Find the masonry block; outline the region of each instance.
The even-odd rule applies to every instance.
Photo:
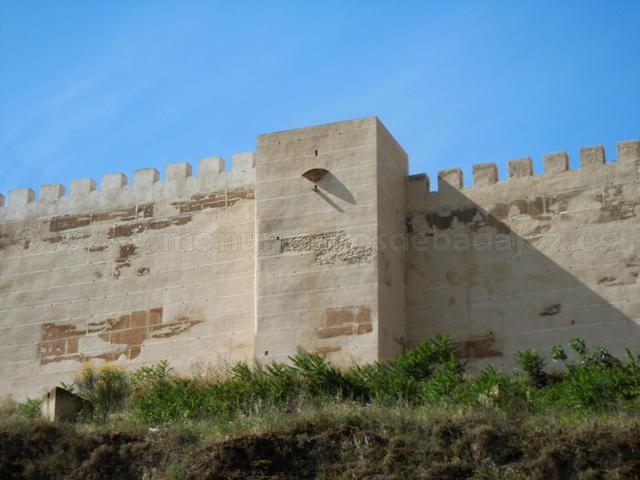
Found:
[[[4,207],[5,199],[4,195],[0,194],[0,207]]]
[[[580,162],[582,167],[588,167],[592,166],[601,165],[605,163],[605,156],[604,147],[601,145],[595,145],[597,146],[584,147],[580,148]]]
[[[103,191],[118,190],[127,185],[127,178],[125,174],[119,172],[115,173],[107,174],[102,176],[102,181],[101,183]]]
[[[253,152],[243,152],[243,153],[232,154],[232,169],[235,171],[247,171],[253,169],[255,166],[255,157]]]
[[[198,176],[216,176],[220,173],[224,171],[224,160],[220,157],[214,156],[216,157],[210,157],[202,158],[198,163]]]
[[[151,186],[159,181],[159,171],[155,168],[144,168],[135,170],[133,174],[133,183],[134,187],[142,187],[142,188]]]
[[[192,167],[190,163],[186,162],[181,162],[177,163],[173,163],[166,166],[166,181],[169,182],[184,180],[192,175]]]
[[[40,185],[40,189],[39,202],[53,202],[57,200],[65,194],[65,188],[62,184],[56,183],[52,184]]]
[[[629,141],[618,142],[616,146],[617,152],[617,161],[621,162],[632,161],[640,161],[640,140],[631,140]]]
[[[406,191],[407,198],[413,197],[420,198],[426,193],[429,192],[429,180],[428,176],[424,173],[419,173],[421,174],[409,175],[407,183],[407,193]]]
[[[508,161],[508,177],[510,178],[525,177],[532,176],[533,172],[532,163],[532,159],[529,157],[523,157],[521,158],[512,159]]]
[[[430,183],[428,175],[425,173],[420,173],[418,174],[409,175],[408,180],[408,184],[414,189],[422,191],[423,193],[429,191]]]
[[[43,417],[50,421],[72,421],[77,420],[80,416],[90,414],[93,410],[92,405],[87,401],[69,391],[59,387],[55,387],[43,396],[41,404],[41,412]]]
[[[482,187],[491,185],[496,183],[498,179],[498,173],[496,164],[492,162],[487,162],[489,163],[474,164],[472,168],[473,174],[473,187]]]
[[[559,173],[564,172],[568,170],[568,154],[564,151],[554,152],[543,154],[544,170],[545,173]]]
[[[442,170],[438,172],[438,187],[440,191],[442,186],[448,186],[453,187],[460,190],[463,186],[463,171],[459,168],[453,168],[449,169]]]
[[[10,206],[20,205],[24,205],[33,202],[35,198],[35,192],[30,188],[22,188],[20,189],[15,189],[9,190],[8,202]]]
[[[75,179],[70,182],[70,192],[71,196],[75,196],[79,195],[88,194],[96,190],[96,181],[90,178],[86,178],[84,179]]]

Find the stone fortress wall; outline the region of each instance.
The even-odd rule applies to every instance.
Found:
[[[606,162],[602,145],[580,149],[580,167],[569,171],[567,153],[559,152],[544,155],[544,174],[532,175],[532,158],[521,158],[508,161],[508,180],[497,182],[497,166],[493,163],[473,165],[473,185],[463,189],[462,173],[458,168],[439,172],[438,192],[430,192],[427,178],[420,175],[409,177],[407,199],[408,237],[418,248],[409,248],[406,265],[408,338],[419,339],[431,336],[437,331],[451,333],[464,356],[482,363],[509,364],[518,350],[529,348],[548,353],[553,344],[564,343],[577,336],[583,337],[591,344],[603,344],[617,353],[624,353],[624,347],[640,349],[640,141],[628,141],[617,144],[617,161]],[[420,248],[421,242],[428,242],[431,249]]]
[[[254,332],[254,255],[252,248],[232,248],[237,236],[254,234],[255,172],[253,152],[234,156],[231,170],[224,172],[222,158],[200,160],[198,176],[192,176],[189,163],[167,165],[164,181],[159,181],[159,172],[153,168],[134,171],[132,185],[122,173],[103,175],[99,190],[92,179],[73,180],[67,196],[62,185],[44,185],[36,202],[32,190],[14,190],[9,193],[8,205],[0,210],[0,390],[19,396],[36,394],[71,378],[85,361],[110,361],[135,367],[165,359],[181,370],[196,362],[252,360]]]
[[[62,184],[42,185],[38,199],[30,189],[10,190],[6,204],[0,195],[0,393],[31,397],[71,378],[85,361],[112,362],[132,368],[166,359],[182,372],[198,364],[284,360],[300,346],[342,364],[386,359],[438,332],[450,334],[462,356],[477,364],[511,365],[514,352],[530,347],[544,351],[577,335],[618,352],[640,347],[640,141],[619,142],[616,162],[606,162],[602,146],[580,149],[581,168],[570,170],[565,152],[544,155],[545,173],[533,176],[531,158],[508,161],[508,180],[499,182],[496,164],[473,165],[473,186],[463,187],[461,169],[440,171],[437,191],[430,191],[427,175],[408,175],[407,155],[376,117],[259,135],[256,152],[233,155],[230,171],[218,156],[200,160],[196,176],[187,162],[169,165],[161,182],[156,168],[135,170],[131,186],[123,174],[103,175],[99,190],[92,179],[72,181],[67,195]]]

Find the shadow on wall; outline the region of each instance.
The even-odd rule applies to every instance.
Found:
[[[416,343],[439,332],[449,334],[458,345],[462,356],[478,364],[511,365],[516,351],[531,348],[548,355],[553,344],[566,344],[572,337],[583,336],[589,345],[605,345],[612,353],[621,354],[626,346],[634,350],[640,348],[640,329],[634,321],[640,311],[638,278],[640,271],[640,244],[633,241],[640,229],[640,224],[620,208],[610,209],[613,201],[619,207],[624,200],[613,198],[609,187],[576,193],[530,196],[524,190],[520,199],[503,203],[479,196],[484,207],[473,201],[461,191],[440,178],[439,192],[427,194],[424,208],[409,213],[407,276],[408,338]],[[585,207],[572,212],[567,205],[578,203]]]
[[[338,206],[326,195],[321,191],[323,190],[340,199],[350,204],[356,204],[356,201],[352,194],[342,182],[329,171],[328,171],[324,177],[317,183],[321,190],[318,193],[333,206],[337,209],[341,211],[340,207]]]

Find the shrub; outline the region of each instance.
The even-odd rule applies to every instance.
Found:
[[[30,420],[34,420],[41,417],[41,403],[42,403],[40,399],[33,399],[29,398],[23,402],[18,403],[17,408],[17,413],[22,416]]]
[[[516,353],[516,366],[525,373],[530,384],[536,387],[544,387],[548,382],[548,377],[544,370],[545,362],[541,355],[532,350],[527,350]]]
[[[74,377],[73,388],[78,395],[88,401],[93,405],[93,409],[94,418],[103,421],[112,413],[122,409],[125,401],[129,394],[129,378],[125,370],[119,367],[107,364],[97,367],[91,363],[87,363],[79,373]]]
[[[35,420],[41,416],[41,400],[28,398],[22,402],[18,402],[10,395],[6,395],[0,398],[0,418],[4,418],[8,417],[17,416],[23,417],[29,420]]]
[[[391,361],[353,366],[346,376],[351,383],[352,395],[365,401],[372,400],[384,403],[393,402],[418,403],[424,401],[437,401],[453,391],[462,381],[465,367],[457,357],[455,348],[448,337],[437,334],[434,339],[425,341]]]
[[[634,356],[628,348],[626,351],[627,361],[622,367],[624,371],[624,375],[623,396],[628,399],[634,398],[640,396],[640,355]]]
[[[307,352],[299,348],[297,354],[290,358],[299,380],[301,393],[310,398],[323,398],[327,397],[338,398],[343,398],[350,389],[347,380],[342,373],[340,369],[329,363],[320,355]]]
[[[600,410],[608,407],[625,396],[625,386],[629,385],[628,372],[635,371],[635,367],[625,368],[623,362],[613,356],[603,347],[597,346],[590,350],[582,338],[578,337],[571,339],[569,346],[577,353],[579,361],[575,362],[568,361],[568,357],[562,347],[554,346],[552,353],[555,360],[563,361],[566,371],[560,383],[556,388],[556,399],[561,404],[579,409],[595,409]]]
[[[0,419],[6,417],[11,417],[17,413],[17,408],[18,402],[10,395],[3,395],[0,399]]]
[[[568,408],[585,411],[625,404],[628,409],[640,405],[640,357],[635,357],[629,352],[625,361],[619,360],[602,347],[588,348],[583,339],[577,338],[570,341],[571,360],[560,345],[552,347],[552,357],[566,368],[560,373],[545,373],[545,361],[536,351],[526,350],[515,355],[517,366],[524,375],[507,374],[492,367],[485,368],[475,377],[465,377],[466,365],[457,358],[455,348],[447,337],[439,335],[392,360],[352,366],[346,369],[335,366],[320,355],[300,350],[286,363],[255,364],[239,363],[214,376],[200,375],[188,377],[175,374],[166,361],[139,369],[128,376],[123,370],[109,366],[98,369],[88,364],[77,376],[74,385],[80,395],[94,403],[98,418],[102,419],[122,406],[126,396],[131,394],[131,404],[137,416],[149,423],[205,419],[230,420],[239,413],[256,414],[270,409],[293,410],[306,403],[346,400],[384,405],[434,403],[440,402],[465,406],[489,406],[507,411],[514,411],[525,407],[530,410],[555,410]]]
[[[506,409],[518,406],[524,403],[527,399],[527,389],[516,377],[505,374],[490,366],[483,369],[476,378],[468,381],[462,388],[460,392],[459,399],[463,404],[481,406],[493,406]]]
[[[622,371],[618,369],[604,369],[599,366],[591,364],[580,366],[580,368],[573,368],[570,374],[563,384],[564,402],[570,406],[582,409],[594,409],[601,410],[609,407],[617,400],[621,397],[622,375]]]
[[[159,362],[148,366],[143,366],[136,370],[130,375],[132,387],[133,389],[142,388],[147,385],[149,385],[166,380],[172,374],[174,370],[165,359]]]

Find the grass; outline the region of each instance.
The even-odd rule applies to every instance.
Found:
[[[562,346],[552,346],[553,356],[563,369],[550,374],[541,356],[529,350],[517,355],[518,369],[508,374],[489,367],[470,377],[447,337],[437,337],[391,361],[342,369],[302,350],[289,363],[251,366],[240,364],[212,372],[199,368],[191,376],[177,375],[165,361],[130,373],[113,366],[85,366],[70,387],[98,406],[93,416],[71,424],[53,424],[34,418],[34,401],[21,404],[7,400],[0,405],[0,478],[328,478],[468,478],[541,479],[636,478],[640,465],[640,361],[631,353],[619,360],[600,347],[588,348],[580,338],[571,341],[569,355]]]
[[[509,414],[495,407],[411,406],[387,406],[337,401],[320,404],[302,404],[295,411],[285,412],[270,408],[224,421],[208,419],[167,424],[151,431],[142,423],[132,423],[129,415],[113,416],[105,423],[54,424],[15,417],[0,421],[0,477],[5,478],[227,478],[249,479],[340,478],[437,478],[442,479],[473,478],[510,479],[635,478],[640,461],[640,420],[623,412],[596,415],[592,418],[558,417],[527,413],[520,415]]]

